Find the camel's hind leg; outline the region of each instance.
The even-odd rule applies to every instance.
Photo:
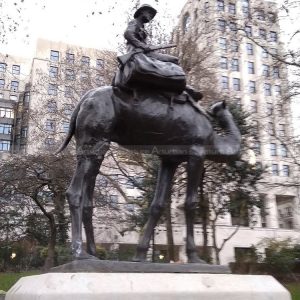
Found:
[[[70,208],[72,221],[72,252],[76,259],[91,258],[82,248],[82,221],[84,224],[87,240],[87,252],[95,256],[95,246],[92,222],[93,206],[92,200],[96,177],[99,171],[100,166],[103,160],[105,153],[108,149],[109,143],[105,141],[100,141],[91,145],[87,145],[85,150],[84,147],[79,147],[79,150],[77,154],[77,166],[70,185],[67,191],[67,196]]]
[[[166,160],[162,159],[158,177],[156,187],[155,195],[150,207],[150,215],[148,220],[145,226],[143,235],[141,237],[137,249],[135,257],[134,256],[133,261],[145,261],[151,238],[155,227],[161,216],[165,206],[166,201],[171,197],[171,192],[172,180],[177,167],[178,163],[171,162]]]
[[[186,243],[186,249],[188,260],[188,262],[193,263],[206,263],[205,261],[201,260],[198,256],[195,243],[194,236],[194,220],[195,212],[197,208],[198,200],[198,191],[199,185],[203,170],[203,158],[201,157],[191,156],[188,161],[187,168],[187,173],[188,177],[187,184],[187,192],[185,206],[185,212],[187,232]]]

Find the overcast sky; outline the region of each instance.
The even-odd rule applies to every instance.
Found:
[[[6,40],[7,44],[0,44],[0,52],[21,56],[32,56],[35,49],[36,38],[41,38],[81,45],[86,47],[97,48],[115,49],[123,34],[132,4],[132,0],[23,0],[0,0],[0,18],[5,20],[5,16],[8,15],[16,19],[20,24],[17,31],[8,35]],[[147,3],[154,6],[158,11],[157,18],[164,20],[169,20],[178,16],[186,0],[149,0],[147,1],[140,1],[141,4]]]

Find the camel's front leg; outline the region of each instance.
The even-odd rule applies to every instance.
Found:
[[[165,161],[162,159],[158,177],[156,187],[155,195],[150,207],[150,214],[147,222],[145,226],[143,234],[140,239],[135,257],[134,256],[133,261],[145,261],[151,238],[155,227],[157,223],[161,216],[165,206],[166,201],[170,198],[171,192],[172,180],[178,164],[173,162]]]
[[[187,184],[187,192],[185,206],[185,211],[187,231],[186,244],[186,249],[188,260],[188,262],[193,263],[206,263],[205,261],[201,260],[198,256],[195,243],[194,236],[194,220],[195,212],[197,208],[198,200],[197,194],[200,181],[202,175],[203,167],[203,159],[199,157],[193,156],[189,158],[187,166],[187,173],[188,177]]]
[[[72,254],[76,259],[80,259],[91,258],[92,256],[87,254],[83,249],[82,235],[82,231],[83,209],[91,206],[90,204],[94,185],[96,176],[99,170],[101,160],[94,156],[85,156],[79,155],[77,158],[77,165],[76,170],[73,177],[70,185],[66,193],[69,204],[71,214],[72,232]],[[85,225],[91,224],[92,220],[86,221],[87,211],[85,211]],[[89,218],[92,218],[91,208],[89,211]],[[93,237],[93,232],[89,234]],[[88,230],[93,230],[92,227]]]

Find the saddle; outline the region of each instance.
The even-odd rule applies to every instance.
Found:
[[[185,91],[179,94],[178,93],[161,91],[157,91],[157,95],[164,98],[168,101],[170,109],[174,109],[174,105],[189,105],[193,107],[197,112],[202,114],[210,120],[212,119],[208,112],[198,104],[198,100],[202,99],[202,94],[197,92],[199,96],[195,99],[189,92]],[[123,88],[114,86],[114,91],[117,96],[121,99],[126,99],[125,101],[130,108],[132,104],[137,105],[142,105],[144,99],[149,97],[149,93],[152,97],[155,93],[152,91],[140,89],[135,89]],[[127,95],[124,98],[124,93]]]

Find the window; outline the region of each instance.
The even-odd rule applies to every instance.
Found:
[[[278,38],[277,33],[278,32],[270,31],[270,35],[269,35],[271,43],[272,42],[277,42]]]
[[[266,103],[266,112],[268,116],[272,115],[273,113],[273,104],[271,103]]]
[[[272,156],[276,156],[277,154],[277,148],[275,143],[271,143],[270,146],[270,155]]]
[[[102,59],[97,59],[96,62],[96,66],[99,70],[100,69],[104,68],[104,60]]]
[[[29,93],[28,91],[24,93],[24,103],[29,103],[30,99],[30,91]]]
[[[17,75],[21,74],[20,73],[20,65],[12,65],[12,74]]]
[[[271,96],[272,95],[271,88],[271,84],[267,83],[265,83],[264,86],[264,92],[265,96]]]
[[[261,143],[258,141],[257,140],[254,144],[253,151],[254,151],[256,155],[260,155],[261,153]]]
[[[49,75],[51,78],[57,78],[58,74],[58,67],[52,66],[50,66]]]
[[[254,50],[253,45],[252,43],[247,43],[246,46],[247,54],[249,55],[253,55],[254,54]]]
[[[219,45],[222,50],[227,51],[227,42],[226,38],[220,38],[219,41]]]
[[[0,134],[7,134],[5,135],[11,134],[12,130],[12,125],[10,124],[4,124],[0,123]]]
[[[105,82],[104,77],[102,75],[98,74],[95,79],[97,85],[103,85]]]
[[[217,10],[220,11],[224,11],[225,6],[224,5],[224,1],[222,0],[217,0]]]
[[[276,164],[272,164],[272,175],[277,176],[279,175],[278,165]]]
[[[12,108],[0,107],[0,118],[14,118],[14,110]]]
[[[280,115],[284,114],[284,109],[283,104],[279,103],[280,104],[277,104],[278,115]]]
[[[263,70],[262,75],[266,77],[269,77],[270,75],[270,66],[268,65],[263,64],[262,67]]]
[[[226,24],[225,20],[221,19],[218,19],[218,26],[219,30],[224,31],[225,31],[226,25]]]
[[[275,132],[274,130],[274,126],[273,122],[269,122],[268,125],[268,131],[270,135],[274,136]]]
[[[275,176],[279,176],[279,171],[278,164],[272,164],[272,175]]]
[[[6,66],[8,66],[4,63],[0,63],[0,73],[5,73],[6,71]]]
[[[10,141],[0,140],[0,151],[2,152],[6,151],[10,151],[10,145],[11,147]]]
[[[268,20],[273,23],[276,22],[276,18],[277,18],[276,14],[272,12],[268,12]]]
[[[4,94],[2,93],[0,93],[0,99],[3,99],[4,98]]]
[[[45,141],[45,146],[47,149],[51,149],[54,145],[55,143],[53,138],[46,138]]]
[[[48,119],[47,121],[46,119],[46,122],[45,127],[46,131],[50,132],[54,132],[55,130],[55,121],[53,120]]]
[[[59,61],[59,51],[51,50],[50,53],[50,59],[51,61],[55,61],[55,62]]]
[[[62,128],[64,133],[67,133],[69,129],[69,122],[63,122],[62,124]]]
[[[232,71],[239,71],[239,60],[234,58],[233,57],[231,67]]]
[[[183,18],[183,24],[182,22],[183,32],[186,33],[189,29],[191,21],[191,17],[190,17],[189,13],[186,13]]]
[[[80,77],[81,81],[85,81],[88,80],[89,74],[88,72],[84,71],[82,71]]]
[[[236,7],[235,3],[229,3],[228,8],[228,10],[230,14],[234,14],[235,16],[236,12]]]
[[[52,101],[54,100],[50,101],[47,103],[47,109],[49,113],[55,113],[57,110],[57,105],[56,101]]]
[[[65,104],[64,107],[64,113],[66,116],[70,116],[72,114],[73,110],[73,106],[70,104]]]
[[[0,79],[0,88],[3,89],[4,89],[5,85],[5,80],[4,79]]]
[[[57,85],[55,84],[51,84],[51,82],[48,86],[48,95],[53,95],[53,96],[57,95]]]
[[[221,57],[220,62],[220,68],[224,69],[228,69],[228,66],[227,57]]]
[[[263,21],[265,20],[265,15],[264,11],[260,10],[258,10],[257,12],[256,10],[257,19]]]
[[[255,94],[256,92],[256,82],[254,81],[249,81],[249,91],[251,94]]]
[[[21,130],[21,136],[22,138],[26,138],[27,136],[28,131],[28,127],[23,127]]]
[[[237,108],[241,108],[241,98],[234,98],[234,104],[235,104]]]
[[[237,32],[237,24],[234,22],[230,22],[229,25],[230,30],[234,32]]]
[[[90,58],[87,56],[82,56],[81,61],[82,65],[89,66],[90,64]]]
[[[253,100],[251,100],[250,103],[251,112],[256,113],[257,111],[257,101]]]
[[[283,176],[288,177],[290,176],[290,170],[289,165],[283,165],[282,171],[283,175]]]
[[[278,126],[279,136],[283,137],[284,136],[286,135],[286,128],[285,124],[279,124]]]
[[[283,144],[281,144],[281,156],[284,157],[288,157],[288,152],[287,147]]]
[[[240,83],[240,79],[238,78],[233,78],[233,89],[236,91],[240,91],[241,89]]]
[[[229,89],[229,78],[226,76],[222,76],[221,81],[222,79],[222,88],[225,89]]]
[[[255,62],[248,62],[248,73],[251,74],[255,74],[254,63]]]
[[[9,96],[10,100],[17,101],[18,100],[18,96],[14,94],[10,94],[10,98]]]
[[[109,197],[109,201],[110,203],[108,204],[114,208],[117,208],[118,204],[118,195],[110,195]]]
[[[245,26],[245,30],[246,36],[251,37],[252,35],[252,27],[250,26]]]
[[[206,14],[209,10],[209,2],[205,2],[204,5],[204,11]]]
[[[278,55],[278,50],[275,48],[271,48],[270,50],[270,54],[271,53],[276,56]]]
[[[66,62],[69,64],[74,64],[75,60],[75,55],[72,53],[67,52],[66,55]]]
[[[268,39],[267,38],[267,34],[265,29],[260,28],[259,31],[259,37],[263,39],[264,40]]]
[[[264,48],[262,48],[262,58],[268,58],[268,54],[269,55],[266,49]]]
[[[65,97],[69,98],[72,97],[72,88],[69,86],[65,86]]]
[[[230,196],[230,206],[229,206],[231,217],[232,225],[249,226],[249,219],[248,206],[246,200],[241,192],[233,192]]]
[[[275,85],[274,88],[275,94],[276,96],[280,96],[281,94],[281,86],[277,85]]]
[[[17,81],[11,81],[11,89],[9,89],[13,92],[18,92],[19,82]]]
[[[239,50],[239,43],[235,40],[231,40],[231,51],[234,52],[238,52]]]
[[[242,7],[243,14],[246,16],[248,16],[249,12],[250,12],[249,5],[249,1],[247,0],[243,0]]]
[[[75,73],[73,69],[66,69],[65,74],[66,80],[75,80]]]
[[[273,69],[273,78],[278,78],[276,79],[280,78],[279,67],[278,66],[274,66]]]

